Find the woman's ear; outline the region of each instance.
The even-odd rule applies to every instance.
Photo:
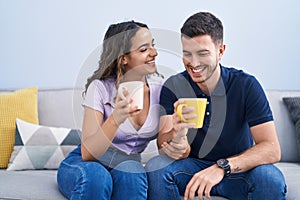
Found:
[[[124,54],[121,58],[121,62],[123,66],[124,64],[124,66],[128,64],[127,58]]]

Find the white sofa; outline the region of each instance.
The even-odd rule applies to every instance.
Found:
[[[297,142],[295,129],[285,105],[283,104],[282,97],[296,96],[300,96],[300,91],[286,91],[268,90],[267,93],[275,119],[278,136],[281,144],[282,156],[281,162],[276,164],[284,173],[288,187],[287,199],[290,200],[300,199],[300,157],[297,146]],[[0,172],[0,199],[53,200],[61,200],[65,199],[60,193],[57,187],[56,178],[56,170],[36,170],[14,171],[7,171],[3,168]],[[78,89],[43,89],[38,91],[38,107],[39,121],[41,125],[81,129],[82,120],[81,94],[82,90]],[[157,154],[156,141],[152,141],[143,154],[143,162]],[[213,197],[212,200],[220,199],[224,199],[219,197]],[[0,93],[9,91],[0,90]]]

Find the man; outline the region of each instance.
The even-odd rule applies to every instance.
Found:
[[[160,121],[160,130],[157,142],[161,152],[165,154],[154,158],[148,162],[147,166],[149,181],[149,199],[180,199],[181,194],[187,200],[193,200],[196,195],[200,199],[212,196],[222,196],[226,198],[239,200],[246,199],[264,200],[269,199],[285,199],[286,187],[284,178],[281,172],[272,164],[280,160],[280,148],[270,107],[262,87],[254,77],[240,70],[225,67],[220,64],[221,58],[225,51],[225,46],[223,42],[223,26],[220,20],[210,13],[204,12],[199,12],[188,18],[181,29],[181,38],[185,71],[169,78],[165,83],[161,92],[160,101],[163,110]],[[206,114],[203,127],[197,129],[193,128],[194,124],[186,123],[179,119],[176,113],[177,106],[183,102],[177,99],[186,97],[207,98]],[[195,118],[195,115],[191,114],[193,107],[183,107],[182,112],[185,119]]]

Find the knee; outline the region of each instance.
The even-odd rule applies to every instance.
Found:
[[[112,192],[112,179],[109,172],[98,162],[82,162],[75,164],[69,164],[67,163],[62,166],[59,171],[59,175],[60,179],[59,183],[60,189],[65,196],[72,199],[98,199],[102,197],[100,196],[105,196],[110,197]]]
[[[115,167],[114,170],[115,171],[125,172],[132,173],[145,173],[145,170],[141,163],[136,161],[131,160],[127,160],[127,161],[122,162]]]
[[[170,164],[175,161],[174,160],[165,155],[161,155],[154,157],[149,160],[146,164],[145,168],[147,172],[151,172],[159,170],[163,170],[166,166],[170,165]]]
[[[286,185],[284,177],[282,173],[276,166],[272,165],[265,165],[255,168],[256,173],[255,177],[257,189],[259,188],[265,190],[269,190],[268,192],[274,194],[279,193],[277,194],[281,196],[283,193],[283,196],[286,192]]]
[[[85,162],[85,163],[81,168],[83,179],[87,179],[85,181],[92,184],[100,184],[99,180],[101,180],[102,185],[103,183],[107,183],[107,185],[112,185],[112,182],[110,174],[102,165],[97,162]]]
[[[147,175],[145,170],[141,163],[135,161],[129,160],[123,162],[118,165],[111,171],[111,175],[113,179],[113,182],[114,186],[119,184],[122,185],[132,184],[136,185],[133,183],[140,183],[137,185],[147,185]]]
[[[77,184],[81,186],[83,191],[85,191],[85,194],[93,194],[96,196],[100,195],[101,197],[101,193],[106,194],[107,194],[109,197],[112,191],[112,187],[113,183],[112,182],[112,178],[109,172],[100,164],[96,162],[85,162],[83,166],[80,167],[81,175],[80,179],[78,180]]]

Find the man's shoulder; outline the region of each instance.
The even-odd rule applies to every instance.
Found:
[[[254,76],[243,70],[239,68],[233,67],[226,67],[222,66],[222,72],[228,74],[228,75],[237,76],[253,77],[254,77]]]
[[[255,76],[250,74],[249,73],[244,71],[241,69],[236,68],[232,67],[226,67],[222,66],[222,76],[223,80],[227,80],[227,81],[232,83],[233,82],[251,82],[256,80]]]

